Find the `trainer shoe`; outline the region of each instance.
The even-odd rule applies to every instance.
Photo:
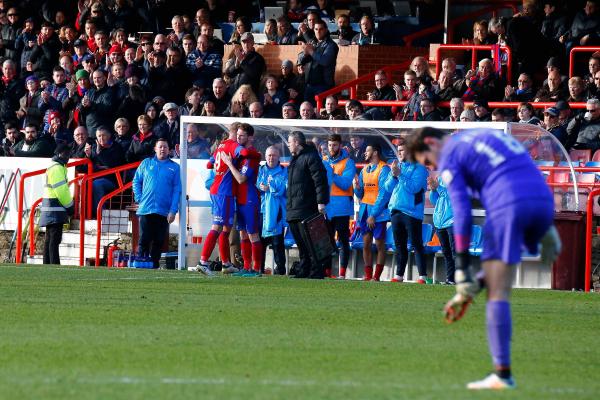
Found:
[[[516,388],[516,384],[513,377],[506,379],[500,378],[496,373],[492,373],[482,380],[478,381],[471,382],[467,384],[467,389],[474,390],[501,390],[512,389]]]
[[[231,274],[236,273],[240,270],[238,268],[233,265],[234,264],[228,263],[230,264],[224,264],[222,270],[222,274]]]
[[[260,277],[261,275],[262,274],[258,271],[252,270],[248,271],[244,270],[246,272],[241,276],[244,277]]]
[[[231,274],[233,276],[245,276],[243,275],[250,271],[243,268],[240,268],[238,271]]]
[[[197,271],[207,276],[213,276],[214,274],[214,272],[210,269],[209,265],[204,263],[201,260],[198,265],[196,267],[196,271]]]
[[[394,276],[391,280],[391,282],[401,283],[404,282],[404,278],[403,276],[395,275]]]

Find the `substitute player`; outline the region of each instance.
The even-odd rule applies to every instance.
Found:
[[[420,163],[439,168],[443,180],[447,187],[454,212],[454,227],[456,251],[456,294],[445,306],[446,318],[450,323],[460,319],[475,296],[483,286],[487,287],[487,304],[486,308],[488,340],[495,371],[482,380],[469,383],[467,389],[510,389],[516,387],[511,372],[510,344],[512,333],[512,324],[509,299],[513,275],[513,266],[520,262],[521,253],[524,246],[532,253],[537,253],[539,242],[543,243],[542,258],[544,262],[551,262],[560,252],[560,241],[553,225],[554,208],[553,197],[537,168],[524,148],[517,140],[501,131],[489,129],[468,130],[450,136],[439,130],[431,128],[422,128],[411,136],[407,144],[409,155]],[[483,273],[482,279],[473,279],[470,270],[469,248],[471,228],[471,195],[480,199],[486,211],[486,220],[484,228],[484,246],[481,258]]]
[[[385,190],[384,185],[390,172],[390,168],[382,159],[380,146],[376,144],[371,144],[366,147],[364,158],[369,164],[362,169],[355,184],[354,191],[360,202],[358,221],[363,240],[363,255],[365,275],[364,280],[368,281],[373,279],[378,281],[383,270],[386,256],[385,242],[386,226],[391,217],[388,208],[390,193]],[[377,261],[374,275],[373,268],[372,244],[374,238],[377,250]]]
[[[234,164],[231,156],[224,154],[221,159],[228,167],[237,183],[236,198],[237,227],[240,232],[242,256],[244,260],[244,267],[243,276],[259,276],[262,263],[262,245],[259,232],[260,222],[260,196],[256,185],[261,155],[251,144],[251,139],[254,135],[254,128],[250,125],[242,122],[237,129],[237,143],[245,148],[247,154],[239,161],[239,167]]]
[[[349,240],[350,235],[349,224],[350,218],[354,213],[353,191],[352,183],[356,175],[356,169],[355,164],[345,149],[342,149],[342,140],[340,134],[332,134],[327,137],[328,155],[323,158],[323,163],[326,169],[330,191],[330,201],[326,206],[326,215],[331,232],[337,232],[338,241],[341,243],[339,267],[339,279],[345,279],[346,270],[348,263],[350,251]],[[325,276],[331,276],[331,264],[325,271]]]

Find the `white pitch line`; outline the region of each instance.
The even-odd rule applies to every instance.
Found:
[[[104,377],[79,377],[72,380],[64,377],[45,377],[40,379],[30,378],[11,380],[19,384],[62,384],[67,383],[101,385],[113,384],[118,385],[150,385],[154,384],[169,385],[210,386],[252,385],[273,386],[280,386],[287,387],[292,386],[307,387],[322,386],[325,382],[314,380],[280,379],[282,380],[260,379],[255,380],[248,378],[243,379],[225,378],[190,378],[170,377],[154,378],[150,377],[116,376],[106,376]],[[389,382],[370,382],[334,380],[327,382],[327,385],[343,388],[362,388],[366,387],[381,388],[389,388],[401,390],[418,390],[423,389],[423,385]],[[587,395],[596,394],[595,390],[578,387],[546,387],[534,389],[543,393],[556,394],[566,394]],[[467,391],[463,384],[443,385],[433,385],[427,384],[427,390],[440,391]]]

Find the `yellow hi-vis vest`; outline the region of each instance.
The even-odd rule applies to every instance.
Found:
[[[383,167],[386,166],[386,162],[380,161],[372,172],[367,172],[367,169],[371,166],[369,165],[365,166],[362,171],[361,171],[364,189],[364,193],[362,199],[362,203],[374,205],[380,190],[385,190],[379,187],[379,176],[381,172]]]
[[[46,184],[44,187],[44,192],[42,201],[40,221],[40,226],[46,226],[50,224],[60,223],[64,223],[67,217],[66,208],[73,207],[73,200],[68,185],[67,168],[58,162],[54,162],[46,171]]]

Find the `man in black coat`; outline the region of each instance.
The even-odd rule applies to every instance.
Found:
[[[367,93],[367,99],[370,101],[376,100],[385,101],[392,101],[396,100],[396,93],[389,83],[386,72],[380,69],[374,76],[376,89],[371,92]],[[371,114],[373,120],[391,120],[392,116],[391,107],[371,107],[364,113]]]
[[[245,32],[241,37],[241,47],[236,46],[233,52],[233,57],[228,60],[225,69],[225,75],[231,79],[231,84],[229,88],[229,94],[233,95],[238,88],[243,84],[250,84],[255,94],[259,92],[260,81],[263,73],[266,71],[266,64],[264,58],[260,54],[255,51],[254,44],[254,36],[249,32]]]
[[[103,70],[98,69],[92,73],[94,87],[89,90],[83,98],[81,102],[81,114],[91,138],[95,138],[96,134],[96,129],[101,126],[112,126],[114,119],[114,114],[116,102],[114,100],[114,93],[112,88],[107,85],[107,78]]]
[[[315,147],[307,143],[304,134],[298,131],[294,131],[288,137],[288,147],[292,156],[288,169],[288,178],[286,212],[286,218],[299,251],[300,262],[295,277],[300,278],[322,279],[324,275],[324,266],[314,264],[311,260],[309,246],[302,232],[301,221],[320,213],[324,213],[326,204],[329,203],[329,190],[326,170],[320,157]]]
[[[20,105],[19,100],[25,93],[24,82],[16,76],[16,64],[11,60],[5,60],[2,65],[2,79],[0,82],[0,118],[3,123],[17,121],[16,113],[19,109]]]

